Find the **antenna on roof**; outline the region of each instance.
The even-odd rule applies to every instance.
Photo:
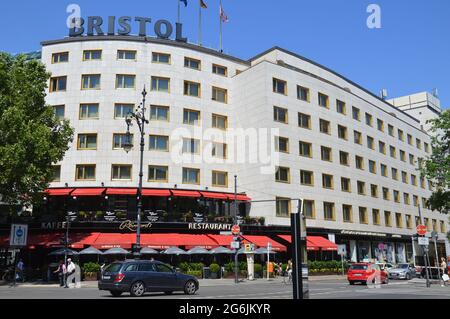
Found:
[[[380,95],[381,99],[386,100],[386,99],[388,95],[388,93],[387,89],[383,89],[380,91]]]
[[[432,95],[437,98],[439,98],[438,89],[436,88],[435,87],[432,91]]]

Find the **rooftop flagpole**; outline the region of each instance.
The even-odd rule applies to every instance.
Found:
[[[202,5],[200,0],[199,1],[199,32],[198,41],[199,46],[202,46]]]
[[[223,10],[222,5],[222,0],[220,0],[220,11],[219,15],[220,27],[220,38],[219,51],[222,52],[223,52],[223,37],[222,26],[223,22],[222,15]]]

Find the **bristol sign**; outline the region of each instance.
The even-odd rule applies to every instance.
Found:
[[[79,37],[84,35],[91,36],[97,35],[98,36],[115,36],[113,35],[127,36],[131,34],[134,25],[137,25],[139,31],[138,34],[141,37],[147,37],[147,25],[152,23],[152,19],[147,17],[138,17],[122,16],[118,18],[114,16],[109,16],[106,24],[102,17],[98,16],[89,16],[86,20],[82,18],[73,18],[69,32],[69,37]],[[175,40],[181,42],[187,42],[187,38],[183,37],[182,23],[176,23],[174,28],[173,24],[166,20],[157,20],[154,25],[154,32],[159,39],[169,39],[173,34],[175,28]]]

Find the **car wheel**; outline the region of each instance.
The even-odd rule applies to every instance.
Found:
[[[406,280],[411,280],[411,275],[408,273],[406,276]]]
[[[191,295],[195,294],[197,290],[195,282],[191,280],[190,280],[186,282],[184,289],[185,294],[187,295]]]
[[[122,292],[120,291],[110,291],[111,295],[115,297],[120,297],[122,294]]]
[[[133,297],[140,297],[144,295],[145,291],[145,286],[143,282],[139,281],[136,281],[131,287],[130,292]]]

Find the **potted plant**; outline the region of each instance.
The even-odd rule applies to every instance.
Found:
[[[87,281],[96,281],[98,278],[98,273],[99,273],[101,268],[99,264],[91,262],[83,265],[84,280]]]
[[[168,220],[169,215],[168,212],[164,212],[162,215],[162,220],[165,222],[169,221]]]
[[[220,266],[218,264],[214,263],[210,265],[211,279],[218,279],[220,277],[219,274],[220,270]]]
[[[87,217],[87,215],[85,211],[80,211],[79,214],[79,218],[81,221],[85,221]]]
[[[117,219],[120,220],[125,220],[126,216],[127,215],[123,212],[117,212],[116,215]]]
[[[184,214],[184,222],[188,222],[192,220],[193,216],[192,212],[190,210],[188,213]]]
[[[260,217],[258,220],[259,224],[262,226],[266,225],[265,224],[265,217]]]
[[[102,211],[97,211],[95,214],[95,218],[98,222],[99,221],[103,220],[104,214]]]
[[[252,218],[249,216],[245,216],[244,218],[244,222],[245,224],[250,225],[252,221]]]

